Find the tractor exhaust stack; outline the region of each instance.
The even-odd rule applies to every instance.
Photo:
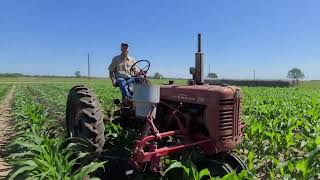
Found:
[[[199,85],[204,84],[204,59],[203,54],[204,54],[201,49],[202,49],[201,36],[200,32],[198,35],[198,50],[195,54],[195,67],[192,67],[190,68],[190,72],[193,76],[193,83],[191,84],[195,84]]]

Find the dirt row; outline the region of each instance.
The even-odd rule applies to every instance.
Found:
[[[15,87],[12,87],[2,102],[0,102],[0,179],[5,179],[5,178],[9,173],[11,169],[11,167],[4,161],[4,157],[7,155],[6,152],[6,146],[14,136],[13,125],[12,117],[11,114],[11,110],[15,92]]]

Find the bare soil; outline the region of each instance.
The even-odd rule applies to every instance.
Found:
[[[4,159],[7,155],[6,150],[6,146],[14,136],[13,125],[13,120],[11,116],[11,112],[12,102],[14,97],[15,87],[13,87],[8,93],[2,102],[0,102],[0,179],[5,179],[9,173],[11,169],[11,167],[6,163]]]

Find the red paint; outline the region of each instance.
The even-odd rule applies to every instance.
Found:
[[[190,127],[190,120],[187,115],[182,114],[173,108],[171,114],[172,119],[176,121],[178,128],[177,130],[165,132],[159,132],[154,123],[154,119],[151,117],[152,111],[151,111],[146,119],[146,123],[141,134],[140,138],[136,141],[133,154],[132,163],[136,169],[140,170],[144,168],[146,162],[150,162],[150,167],[152,171],[157,172],[163,168],[160,158],[175,152],[180,152],[189,147],[198,146],[207,154],[212,154],[229,151],[236,147],[243,139],[243,130],[245,126],[240,120],[241,102],[240,104],[241,96],[237,87],[225,86],[195,85],[177,86],[171,85],[161,86],[160,95],[161,101],[180,102],[180,104],[177,109],[182,108],[184,103],[197,104],[205,106],[204,115],[202,120],[210,136],[206,136],[200,132],[193,134],[188,134]],[[158,147],[157,141],[168,136],[177,137],[183,140],[180,144],[176,144],[169,147]],[[179,117],[184,117],[184,124]],[[153,135],[143,136],[150,133]]]

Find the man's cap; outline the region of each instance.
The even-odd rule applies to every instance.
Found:
[[[128,43],[124,42],[123,43],[122,41],[121,46],[125,46],[129,47]]]

